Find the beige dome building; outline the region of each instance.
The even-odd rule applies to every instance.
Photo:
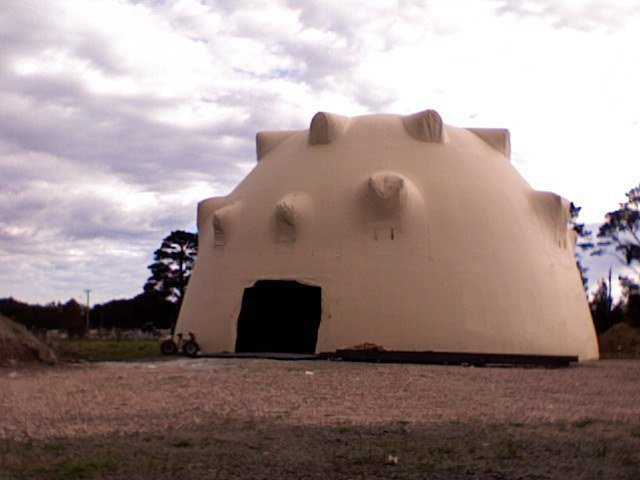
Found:
[[[429,110],[411,115],[369,115],[350,118],[322,112],[315,115],[308,130],[257,133],[257,165],[229,196],[206,199],[198,205],[199,254],[178,321],[177,332],[193,331],[203,352],[325,352],[371,342],[388,350],[557,355],[577,355],[581,360],[598,358],[596,338],[574,256],[574,235],[569,227],[569,203],[557,194],[533,190],[510,163],[509,131],[501,129],[461,128],[445,125],[437,112]]]

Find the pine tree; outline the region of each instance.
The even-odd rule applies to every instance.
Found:
[[[151,270],[151,275],[144,286],[144,293],[158,295],[162,298],[177,304],[181,305],[197,254],[197,234],[178,230],[170,233],[163,241],[159,249],[154,252],[154,263],[147,267]]]
[[[620,276],[620,282],[622,289],[622,297],[625,302],[624,309],[624,318],[625,322],[634,327],[640,328],[640,285],[628,277]]]
[[[620,204],[619,208],[606,214],[605,221],[600,227],[598,234],[599,241],[593,255],[601,255],[608,252],[604,247],[612,245],[615,251],[615,255],[621,263],[628,265],[640,277],[640,185],[626,193],[627,201]],[[638,286],[638,278],[628,280]]]

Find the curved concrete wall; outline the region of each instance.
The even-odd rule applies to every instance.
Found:
[[[499,353],[579,355],[580,360],[598,358],[596,338],[575,261],[566,200],[552,193],[534,191],[509,163],[510,147],[508,131],[496,129],[465,129],[444,125],[437,112],[427,111],[404,117],[396,115],[373,115],[350,118],[324,113],[315,115],[309,131],[260,133],[257,137],[258,165],[230,195],[202,201],[198,208],[199,256],[178,321],[177,331],[194,331],[204,351],[233,351],[243,289],[260,279],[292,279],[322,287],[323,311],[316,351],[329,351],[369,342],[394,350],[430,350]]]

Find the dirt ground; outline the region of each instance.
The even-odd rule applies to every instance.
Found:
[[[640,479],[640,361],[606,360],[564,369],[472,368],[448,366],[386,365],[317,361],[284,361],[240,359],[184,359],[167,361],[87,364],[23,369],[0,369],[0,479],[149,479],[318,478],[537,479]]]

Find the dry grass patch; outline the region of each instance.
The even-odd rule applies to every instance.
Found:
[[[78,361],[80,360],[92,362],[115,361],[154,360],[161,358],[159,342],[155,340],[119,340],[73,339],[56,341],[54,346],[56,350],[63,359],[70,361]]]

